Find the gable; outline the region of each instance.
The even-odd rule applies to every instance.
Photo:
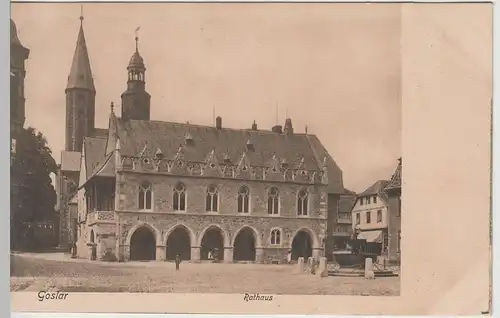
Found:
[[[292,169],[300,164],[306,170],[317,171],[323,169],[323,161],[325,157],[328,177],[328,193],[344,193],[342,172],[316,136],[301,134],[285,134],[262,130],[236,129],[223,128],[219,129],[214,127],[166,122],[138,120],[130,120],[124,121],[116,117],[116,134],[113,136],[113,129],[110,124],[108,138],[119,138],[121,146],[120,152],[122,156],[137,157],[146,149],[151,153],[155,153],[159,149],[166,160],[174,160],[181,146],[183,150],[183,160],[191,162],[204,163],[207,159],[207,154],[213,153],[212,162],[230,162],[237,165],[241,162],[242,156],[246,153],[245,161],[255,167],[272,168],[272,166],[285,164]],[[109,140],[106,152],[110,151],[111,140]]]

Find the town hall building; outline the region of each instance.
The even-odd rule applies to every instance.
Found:
[[[65,241],[76,243],[77,257],[94,259],[141,260],[174,260],[177,254],[184,260],[199,261],[213,258],[225,262],[248,261],[262,263],[283,263],[290,250],[293,259],[312,256],[316,258],[329,253],[337,219],[338,199],[345,193],[341,171],[316,135],[295,132],[290,118],[286,119],[284,126],[277,125],[268,130],[258,128],[254,121],[248,128],[236,129],[224,127],[221,116],[216,118],[215,126],[158,121],[150,118],[151,107],[150,96],[146,89],[146,67],[137,44],[129,63],[124,81],[125,90],[121,96],[121,114],[115,113],[114,104],[110,105],[108,128],[96,129],[94,123],[96,90],[94,85],[82,24],[66,90],[66,149],[62,153],[59,177],[62,210],[61,223],[66,226]]]

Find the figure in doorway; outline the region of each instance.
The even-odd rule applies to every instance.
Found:
[[[212,250],[209,250],[208,253],[208,260],[212,260],[213,258]]]
[[[177,254],[175,260],[176,271],[179,271],[180,263],[181,261],[180,254]]]

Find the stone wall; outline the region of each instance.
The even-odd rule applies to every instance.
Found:
[[[192,248],[199,248],[205,231],[212,227],[220,228],[224,241],[224,247],[231,251],[225,255],[225,259],[232,258],[232,250],[234,240],[241,229],[248,227],[253,230],[256,244],[258,262],[277,259],[284,260],[287,252],[291,247],[292,241],[298,231],[303,230],[307,231],[312,239],[314,252],[319,255],[322,248],[321,241],[325,234],[326,228],[326,220],[322,219],[306,218],[298,219],[294,218],[251,216],[225,215],[204,215],[177,213],[117,212],[119,219],[120,227],[118,233],[120,240],[120,250],[125,261],[127,260],[130,247],[130,240],[133,233],[136,229],[145,226],[154,233],[157,247],[166,246],[169,234],[175,229],[179,227],[185,228],[190,237]],[[281,228],[281,244],[277,246],[271,245],[270,240],[271,229]]]
[[[210,178],[179,177],[160,175],[150,175],[130,173],[125,173],[119,177],[118,187],[118,202],[117,211],[138,211],[138,197],[139,185],[144,181],[152,182],[154,204],[153,211],[158,212],[171,212],[173,208],[173,193],[175,185],[180,181],[184,184],[187,191],[186,199],[187,213],[206,214],[205,205],[207,186],[216,185],[219,190],[219,214],[226,215],[237,214],[237,198],[240,187],[244,185],[250,189],[250,215],[267,216],[267,193],[271,187],[279,188],[280,198],[280,217],[297,217],[297,194],[302,189],[307,189],[309,193],[309,217],[326,218],[327,200],[324,185],[299,184],[279,182],[271,182]]]
[[[400,202],[401,198],[399,192],[389,194],[388,215],[388,232],[389,236],[388,243],[388,255],[389,261],[395,263],[399,263],[400,261],[401,254],[398,250],[398,237],[401,230],[401,219]]]

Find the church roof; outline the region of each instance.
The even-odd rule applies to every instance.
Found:
[[[245,152],[251,165],[256,166],[267,166],[274,155],[279,161],[294,165],[302,163],[302,168],[310,170],[321,170],[323,166],[323,160],[326,159],[329,193],[344,193],[342,172],[316,136],[304,134],[286,134],[263,130],[220,128],[180,123],[142,120],[123,120],[112,115],[114,119],[109,122],[117,127],[110,129],[120,141],[120,152],[122,156],[138,157],[146,149],[150,154],[154,154],[160,149],[166,159],[173,159],[182,145],[184,160],[194,162],[204,162],[212,151],[218,161],[238,164]],[[97,156],[97,159],[89,158],[92,162],[97,161],[101,163],[96,169],[100,170],[99,175],[114,173],[112,166],[115,160],[108,158],[114,154],[108,151],[108,156],[104,150],[97,153],[86,152],[86,156]],[[252,144],[252,151],[247,151],[248,143]],[[185,141],[189,135],[189,144]],[[100,147],[105,148],[101,143]]]
[[[95,88],[90,63],[84,32],[83,28],[83,24],[81,24],[80,27],[71,67],[69,77],[68,75],[67,89],[78,88],[90,90],[95,92]]]
[[[15,23],[11,18],[10,20],[10,40],[11,44],[22,45],[18,37],[16,24]]]
[[[22,45],[22,44],[19,38],[18,33],[17,27],[15,23],[11,18],[10,21],[10,41],[11,47],[13,46],[21,49],[24,54],[25,58],[29,58],[28,57],[30,50]]]
[[[106,143],[107,139],[100,137],[86,137],[84,141],[85,153],[85,160],[86,180],[90,179],[93,175],[106,176],[114,176],[114,160],[110,164],[108,159],[109,155],[105,156],[106,147]],[[106,162],[106,168],[104,166]],[[104,167],[105,169],[101,169]]]
[[[128,68],[145,68],[144,63],[144,61],[138,51],[135,51],[130,60]]]
[[[402,168],[402,160],[400,157],[398,160],[398,164],[395,171],[392,176],[390,181],[386,187],[385,188],[386,191],[390,190],[399,189],[401,188]]]

